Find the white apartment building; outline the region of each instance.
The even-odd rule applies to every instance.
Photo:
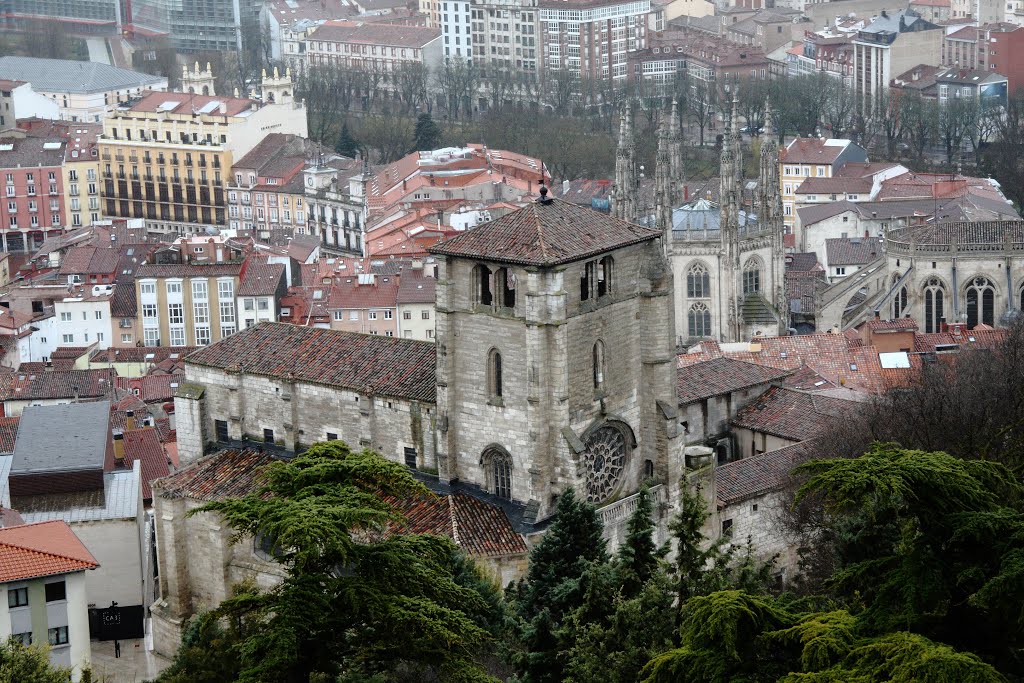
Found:
[[[95,285],[90,289],[85,289],[73,295],[54,301],[54,309],[56,345],[63,346],[85,346],[96,344],[98,349],[105,349],[109,347],[113,338],[113,333],[111,325],[110,302],[114,285]]]
[[[445,59],[456,58],[463,58],[467,61],[472,61],[472,37],[471,6],[470,0],[440,0],[441,7],[440,12],[443,48]]]

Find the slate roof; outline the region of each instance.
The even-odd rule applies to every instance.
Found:
[[[240,332],[201,350],[188,357],[186,364],[236,370],[240,372],[338,387],[385,396],[428,402],[435,401],[435,381],[436,346],[432,343],[375,335],[368,335],[325,329],[265,322]]]
[[[63,163],[66,143],[62,141],[36,137],[19,138],[15,137],[2,137],[3,145],[9,145],[13,148],[6,150],[0,150],[0,167],[7,168],[24,168],[61,166]],[[40,194],[48,189],[45,179],[41,177],[38,185]],[[58,147],[49,150],[44,146],[51,142],[58,143]],[[7,58],[0,58],[0,64]],[[2,65],[0,65],[0,73],[2,73]]]
[[[536,202],[431,247],[428,251],[433,254],[481,259],[525,265],[552,266],[580,260],[619,248],[648,241],[661,237],[657,231],[614,218],[591,209],[558,199],[552,199],[546,203]]]
[[[285,263],[276,263],[252,262],[247,267],[238,289],[237,296],[271,296],[275,294],[285,275]]]
[[[92,62],[13,56],[0,57],[0,72],[9,78],[30,82],[35,92],[93,93],[127,89],[153,85],[164,82],[164,78],[96,62]]]
[[[918,245],[934,244],[945,245],[955,242],[962,249],[965,245],[986,244],[1003,244],[1005,238],[1017,243],[1024,242],[1024,221],[987,221],[983,222],[955,222],[912,227]],[[905,227],[898,233],[899,239],[909,242],[909,236]]]
[[[33,524],[26,524],[0,529],[0,583],[50,576],[94,569],[100,565],[65,521],[49,521]]]
[[[863,265],[871,262],[884,253],[884,241],[880,238],[864,237],[866,238],[834,238],[826,239],[827,262],[829,266]]]
[[[514,530],[507,516],[500,508],[463,493],[444,495],[405,500],[390,500],[406,518],[407,523],[396,527],[395,531],[399,533],[428,534],[450,537],[469,554],[478,557],[489,557],[511,555],[526,555],[528,549],[522,536]]]
[[[682,367],[677,368],[677,391],[680,404],[686,404],[780,379],[788,374],[789,370],[770,367],[724,357],[720,357]]]
[[[436,279],[423,274],[423,270],[404,270],[400,278],[397,300],[397,304],[434,304],[436,297]]]
[[[99,469],[104,467],[109,434],[110,404],[107,400],[88,403],[74,403],[45,406],[27,406],[22,413],[12,461],[12,474]]]
[[[797,443],[783,448],[738,460],[716,467],[714,472],[717,501],[720,509],[782,488],[790,479],[790,474],[793,468],[803,462],[818,457],[814,440]]]
[[[772,387],[761,396],[740,409],[731,421],[733,426],[763,433],[794,441],[801,441],[817,437],[829,423],[837,419],[843,419],[857,406],[856,402],[824,396],[810,392],[799,391],[782,387]]]
[[[421,48],[440,37],[440,30],[433,28],[388,24],[367,23],[342,20],[330,20],[321,25],[309,35],[309,40],[348,43],[370,44],[403,47]]]

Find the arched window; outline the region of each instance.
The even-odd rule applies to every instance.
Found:
[[[705,265],[701,263],[696,263],[691,266],[687,273],[687,297],[691,299],[698,298],[706,298],[710,296],[710,275]]]
[[[711,314],[707,305],[699,302],[691,305],[688,314],[688,333],[691,338],[711,337]]]
[[[474,269],[474,275],[473,279],[474,285],[474,301],[479,305],[486,306],[490,306],[493,300],[492,289],[492,275],[490,270],[486,265],[478,264]]]
[[[515,309],[516,299],[516,278],[513,272],[506,268],[499,268],[494,275],[494,282],[499,296],[498,297],[501,307],[511,309]]]
[[[597,276],[597,293],[598,297],[604,296],[611,293],[612,288],[613,260],[612,256],[605,256],[598,261]]]
[[[513,467],[511,455],[504,449],[498,446],[490,446],[482,453],[481,462],[486,474],[487,487],[490,492],[499,497],[510,500],[512,496],[512,479]]]
[[[926,283],[924,293],[925,333],[937,333],[941,331],[941,323],[944,317],[945,289],[943,283],[937,278],[931,278]]]
[[[970,282],[966,291],[967,323],[968,328],[972,328],[982,323],[994,327],[994,298],[995,292],[992,283],[984,277],[976,277]]]
[[[489,394],[492,399],[499,399],[503,397],[502,358],[500,352],[496,349],[491,349],[488,355],[488,386]]]
[[[605,359],[604,352],[604,343],[599,339],[594,345],[593,350],[593,381],[595,390],[599,390],[603,386],[604,376]]]
[[[905,286],[898,290],[893,300],[893,319],[901,318],[906,311],[908,303],[908,292]]]
[[[760,259],[756,257],[751,257],[744,265],[742,274],[743,278],[743,295],[757,294],[761,292],[761,276],[763,265]]]

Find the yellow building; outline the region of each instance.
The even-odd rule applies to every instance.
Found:
[[[64,168],[65,214],[68,218],[68,224],[71,228],[90,225],[102,219],[102,209],[100,202],[100,162],[98,148],[98,140],[103,128],[101,123],[73,123],[68,126]]]
[[[264,78],[264,102],[253,99],[181,93],[150,92],[138,100],[122,106],[106,119],[99,143],[102,180],[103,211],[108,216],[145,218],[158,230],[192,234],[200,226],[225,226],[227,210],[225,184],[231,173],[232,160],[248,153],[269,133],[292,133],[305,137],[307,130],[304,106],[294,102],[291,89],[282,77],[270,81]],[[273,89],[268,93],[268,83],[273,83]]]

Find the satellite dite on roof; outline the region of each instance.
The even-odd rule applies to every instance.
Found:
[[[180,104],[176,101],[164,101],[157,107],[158,111],[163,111],[165,112],[172,111]]]

